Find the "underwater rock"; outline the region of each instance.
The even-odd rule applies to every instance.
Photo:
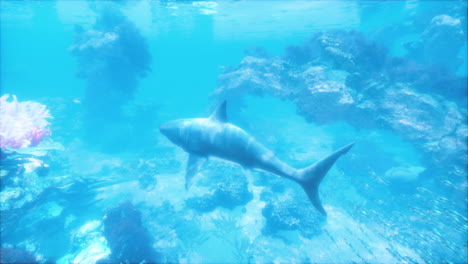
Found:
[[[281,82],[281,78],[282,72],[287,72],[287,63],[280,59],[274,57],[270,59],[247,56],[241,62],[239,66],[232,68],[226,68],[224,73],[218,77],[220,85],[214,92],[213,96],[215,99],[217,105],[225,99],[238,97],[248,93],[258,95],[270,94],[274,93],[278,96],[282,96],[284,92]]]
[[[24,170],[19,170],[12,173],[11,172],[1,177],[2,181],[2,186],[0,194],[0,200],[1,202],[0,211],[6,211],[15,209],[19,209],[31,202],[35,202],[48,187],[53,183],[50,181],[46,180],[39,174],[34,171],[26,173]]]
[[[425,93],[429,92],[442,95],[456,102],[460,105],[466,104],[465,91],[467,84],[467,78],[457,76],[442,66],[433,64],[431,65],[425,65],[413,60],[399,57],[395,57],[388,60],[388,64],[385,73],[388,79],[393,82],[399,82],[408,83],[417,90]]]
[[[106,215],[103,222],[104,226],[104,235],[111,250],[110,258],[98,261],[99,264],[108,263],[158,263],[160,256],[152,247],[153,239],[146,228],[143,225],[141,218],[141,212],[130,203],[126,202],[115,208],[109,210]]]
[[[50,168],[49,163],[50,159],[60,151],[64,149],[61,144],[54,142],[50,139],[45,139],[38,146],[28,147],[12,150],[0,150],[0,171],[1,185],[0,200],[1,202],[0,211],[5,211],[19,209],[28,204],[37,201],[51,185],[57,185],[62,179],[47,177]]]
[[[426,169],[424,167],[410,166],[400,166],[398,167],[393,167],[385,172],[384,177],[390,188],[394,193],[412,193],[416,192],[418,185],[418,181],[420,180],[421,176]]]
[[[1,263],[16,264],[14,263],[21,264],[27,263],[30,264],[38,264],[40,263],[36,258],[33,253],[19,248],[12,248],[2,247],[0,250],[0,261]]]
[[[76,39],[69,51],[78,58],[78,76],[86,81],[85,96],[82,102],[84,109],[86,134],[86,139],[93,145],[102,146],[106,149],[118,146],[117,150],[122,148],[122,143],[131,138],[131,122],[125,123],[125,115],[123,107],[134,97],[140,79],[146,76],[150,70],[151,56],[146,41],[134,24],[127,19],[117,6],[109,2],[100,11],[100,15],[92,29],[86,30],[80,26],[76,26]],[[121,131],[116,136],[115,131]]]
[[[216,209],[217,206],[233,210],[235,207],[244,205],[253,199],[253,194],[249,191],[247,178],[235,165],[229,164],[224,164],[224,162],[211,162],[204,171],[207,173],[207,178],[216,179],[216,183],[209,182],[208,184],[210,189],[214,189],[210,194],[206,194],[202,196],[198,196],[187,199],[186,204],[188,207],[201,212],[210,212]]]
[[[329,33],[318,33],[294,51],[302,55],[291,55],[289,46],[284,57],[261,58],[247,57],[237,66],[229,68],[219,77],[219,84],[213,95],[217,104],[221,100],[237,100],[246,94],[261,95],[266,94],[295,102],[297,106],[297,112],[309,121],[318,124],[328,124],[340,121],[344,121],[357,128],[376,129],[387,129],[412,143],[424,156],[424,166],[430,171],[444,171],[459,181],[463,181],[466,173],[465,160],[467,149],[466,122],[464,118],[464,110],[456,103],[458,99],[446,98],[447,94],[421,90],[416,78],[410,77],[396,82],[391,75],[391,67],[397,59],[386,56],[384,48],[377,47],[375,43],[365,40],[361,34],[356,32],[339,32],[333,31]],[[455,91],[461,87],[459,82],[446,82],[445,90]],[[426,66],[417,71],[429,76],[433,76]],[[428,79],[436,87],[440,80]],[[308,61],[296,61],[296,57],[307,58]],[[409,63],[408,59],[402,58],[401,63]],[[320,47],[311,54],[312,47]]]
[[[155,177],[159,174],[158,171],[157,161],[156,159],[150,160],[138,159],[138,161],[132,162],[125,166],[125,174],[132,175],[138,175],[138,182],[141,189],[145,190],[149,190],[154,189],[157,183],[157,178]]]
[[[164,174],[177,173],[181,167],[181,163],[175,159],[171,158],[163,158],[166,157],[170,157],[174,154],[172,150],[167,150],[163,148],[158,148],[157,150],[160,156],[153,158],[144,158],[140,157],[122,165],[122,173],[128,175],[134,175],[138,178],[138,182],[141,189],[150,190],[154,188],[157,184],[157,175]]]
[[[70,48],[71,53],[78,57],[80,66],[79,76],[89,80],[88,89],[84,103],[91,104],[100,102],[107,105],[107,100],[117,100],[116,96],[121,95],[125,97],[118,100],[126,101],[131,99],[136,88],[138,78],[146,75],[150,70],[149,66],[151,59],[146,42],[134,24],[127,19],[118,8],[109,5],[103,8],[100,15],[93,29],[85,30],[81,26],[76,26],[76,39],[74,44]],[[108,98],[96,98],[107,92]],[[94,80],[99,82],[94,84],[90,83]],[[88,100],[98,100],[92,102]]]
[[[289,192],[278,199],[278,195],[270,193],[272,191],[267,189],[262,192],[262,200],[266,202],[266,206],[262,210],[262,214],[265,218],[266,222],[262,230],[262,235],[276,235],[282,231],[293,231],[297,230],[302,236],[309,238],[320,234],[324,218],[317,212],[307,204],[307,200],[296,193]]]
[[[393,181],[411,182],[414,181],[418,180],[418,179],[420,175],[425,169],[424,167],[416,167],[412,166],[414,167],[394,167],[385,172],[385,176],[388,180]]]
[[[229,180],[218,184],[213,196],[218,205],[228,209],[232,209],[238,206],[244,205],[248,203],[253,197],[252,193],[248,189],[248,183],[246,177],[234,177],[230,174]]]
[[[451,71],[455,71],[459,68],[463,61],[463,59],[458,56],[459,52],[466,43],[466,28],[463,27],[462,21],[458,18],[450,16],[446,14],[441,14],[433,17],[429,24],[422,33],[420,39],[416,41],[407,43],[405,46],[408,50],[410,57],[429,65],[434,64],[443,66]]]
[[[41,249],[38,251],[44,256],[51,259],[57,259],[67,253],[70,238],[69,233],[71,227],[65,218],[71,213],[78,215],[85,211],[90,215],[95,210],[91,205],[94,197],[89,197],[88,192],[81,187],[74,195],[70,195],[70,191],[76,184],[77,179],[72,179],[68,177],[55,177],[55,180],[39,177],[34,173],[24,174],[23,184],[18,187],[13,188],[7,187],[0,193],[2,224],[2,243],[9,243],[15,245],[22,241],[32,241],[33,244],[40,243]],[[76,183],[69,183],[73,181]]]
[[[289,183],[282,178],[280,177],[274,177],[269,173],[261,171],[256,171],[253,175],[254,177],[252,183],[255,186],[263,186],[267,187],[272,191],[275,193],[282,193],[285,191],[286,187]]]
[[[311,67],[298,75],[299,77],[307,88],[303,89],[297,94],[296,103],[301,106],[298,110],[299,113],[303,112],[306,113],[313,112],[313,115],[306,115],[311,122],[310,117],[312,117],[314,122],[324,124],[334,122],[338,119],[342,119],[349,111],[354,102],[354,98],[351,94],[351,90],[344,84],[343,80],[340,81],[339,78],[335,78],[335,80],[327,78],[330,72],[321,67]],[[322,102],[319,104],[314,104],[310,102]]]
[[[59,263],[95,263],[104,257],[106,257],[110,254],[110,250],[107,246],[106,241],[102,235],[102,222],[98,220],[94,220],[84,224],[72,232],[71,243],[72,248],[80,252],[73,255],[67,255],[58,260]]]
[[[186,203],[187,207],[194,209],[201,212],[210,212],[214,210],[218,207],[223,207],[231,210],[238,206],[246,205],[253,197],[252,193],[247,190],[247,184],[241,183],[240,184],[234,183],[229,183],[227,184],[218,184],[216,189],[213,194],[207,194],[200,197],[194,197],[187,199]]]
[[[215,210],[217,206],[215,202],[215,198],[211,195],[202,195],[204,196],[192,197],[186,200],[186,207],[191,208],[203,213],[211,212]]]
[[[385,65],[387,57],[387,51],[383,46],[379,45],[375,42],[364,37],[364,35],[356,31],[333,30],[325,32],[317,33],[307,40],[300,46],[290,46],[286,48],[283,59],[293,64],[302,65],[312,62],[314,63],[325,64],[335,69],[344,70],[350,72],[359,72],[366,75],[370,75],[381,70]]]

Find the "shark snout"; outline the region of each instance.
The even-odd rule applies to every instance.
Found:
[[[168,131],[169,133],[170,128],[168,124],[169,123],[165,123],[161,125],[160,124],[159,130],[163,135],[168,136]]]
[[[169,139],[174,142],[178,141],[180,137],[180,125],[177,119],[173,121],[170,121],[162,124],[159,128],[160,132],[164,135]]]

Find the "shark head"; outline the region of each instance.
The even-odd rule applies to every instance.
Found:
[[[217,128],[221,125],[228,122],[226,114],[226,100],[211,114],[210,118],[192,118],[180,119],[167,122],[161,125],[159,129],[162,134],[168,138],[171,142],[189,152],[196,153],[202,151],[204,147],[203,144],[203,135],[210,135],[217,131]]]
[[[185,127],[182,120],[174,120],[165,123],[161,125],[159,129],[162,134],[164,135],[173,143],[180,146],[183,142],[182,141],[183,128]]]

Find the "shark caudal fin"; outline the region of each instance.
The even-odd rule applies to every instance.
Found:
[[[327,157],[310,166],[300,170],[298,172],[296,181],[302,186],[311,202],[319,212],[326,216],[326,212],[323,207],[318,194],[318,188],[322,180],[326,174],[339,157],[347,153],[352,147],[355,143],[352,143],[336,151]]]

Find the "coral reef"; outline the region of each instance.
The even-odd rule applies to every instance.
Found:
[[[428,79],[435,88],[440,82],[446,85],[446,89],[434,90],[423,90],[414,77],[402,79],[401,74],[395,74],[396,70],[410,74],[407,66],[399,69],[394,65],[399,59],[402,65],[418,65],[417,75],[435,76],[427,67],[403,58],[392,58],[385,54],[384,49],[369,41],[366,41],[360,33],[333,31],[316,34],[301,46],[288,48],[284,57],[261,58],[245,57],[239,66],[229,68],[220,76],[218,88],[214,92],[215,103],[221,100],[239,98],[246,94],[262,95],[266,94],[292,101],[297,105],[298,113],[311,122],[319,124],[328,124],[340,121],[344,121],[358,128],[389,130],[413,144],[424,155],[424,166],[435,175],[447,175],[456,182],[464,182],[466,173],[465,160],[467,149],[467,128],[464,111],[459,105],[466,97],[453,98],[443,90],[451,91],[452,95],[461,93],[463,81],[453,81]],[[452,79],[458,79],[454,75],[446,73]]]
[[[212,191],[208,194],[203,195],[190,198],[186,201],[188,207],[201,212],[211,212],[218,206],[229,209],[233,209],[238,206],[245,205],[254,198],[248,187],[248,182],[246,177],[239,168],[235,168],[235,165],[229,164],[225,164],[222,162],[211,162],[215,164],[209,166],[204,170],[207,174],[207,178],[216,179],[216,183],[212,184],[211,181],[209,187]]]
[[[265,224],[262,230],[262,235],[278,235],[278,232],[285,231],[298,231],[303,236],[308,238],[320,234],[324,218],[322,217],[310,207],[309,201],[298,192],[294,193],[290,188],[286,194],[281,195],[266,188],[261,195],[262,200],[266,202],[266,206],[262,210],[262,214],[266,220]]]
[[[86,140],[96,145],[105,145],[104,148],[115,146],[127,141],[131,136],[130,124],[138,122],[130,122],[124,112],[123,107],[133,99],[136,90],[140,79],[144,77],[150,70],[151,56],[148,50],[147,43],[134,24],[125,17],[117,6],[107,3],[100,10],[100,16],[92,29],[86,30],[80,26],[76,26],[76,38],[74,43],[70,48],[70,52],[78,58],[79,69],[78,76],[86,80],[86,85],[83,103],[85,110],[85,116]],[[137,109],[146,113],[148,109]],[[145,122],[151,122],[150,118]],[[114,132],[119,131],[118,135]]]
[[[399,14],[406,18],[398,22],[388,23],[373,30],[369,35],[372,39],[387,45],[393,50],[402,55],[423,65],[437,65],[446,70],[453,72],[462,71],[466,76],[466,69],[462,69],[463,57],[463,49],[466,49],[466,39],[467,35],[466,24],[466,17],[467,1],[451,1],[449,2],[434,2],[429,5],[415,5],[411,8],[407,8],[405,3],[401,2]],[[360,2],[362,14],[364,22],[366,20],[371,21],[375,11],[374,7]]]
[[[14,182],[16,185],[6,187],[0,194],[2,205],[0,209],[2,220],[2,242],[25,247],[35,253],[51,259],[58,259],[68,252],[72,247],[74,251],[86,243],[79,245],[70,239],[70,234],[74,233],[73,229],[78,225],[89,220],[88,216],[101,216],[101,209],[96,207],[96,182],[92,181],[63,176],[57,177],[38,177],[36,173],[30,173],[24,175]],[[88,217],[76,218],[77,215],[82,215],[85,210]],[[39,249],[36,241],[41,241]],[[23,241],[31,241],[25,245]]]
[[[108,259],[99,260],[99,264],[108,263],[158,263],[160,256],[152,247],[153,239],[147,230],[143,225],[141,218],[141,212],[130,203],[126,202],[108,211],[103,222],[104,226],[104,235],[108,243],[111,253]]]
[[[41,142],[44,137],[50,135],[49,124],[48,119],[52,118],[45,105],[33,101],[18,102],[16,96],[12,96],[12,101],[9,101],[9,95],[2,95],[0,99],[0,148],[5,149],[16,149],[36,146]]]
[[[6,210],[14,208],[20,208],[26,203],[33,201],[48,187],[56,183],[54,178],[47,179],[50,169],[50,163],[57,152],[64,149],[60,143],[54,142],[50,139],[43,141],[39,146],[10,150],[0,150],[0,176],[2,180],[0,187],[1,191],[0,198],[2,202],[0,210]]]
[[[138,79],[145,76],[150,70],[149,66],[151,59],[145,39],[141,35],[136,27],[122,14],[120,10],[113,6],[107,6],[102,9],[100,18],[96,22],[94,29],[86,30],[77,25],[76,29],[77,36],[75,42],[70,48],[71,53],[78,57],[80,66],[78,75],[83,78],[88,80],[88,86],[86,92],[86,99],[85,103],[91,107],[96,107],[101,110],[110,104],[117,104],[109,106],[121,106],[122,103],[132,99],[134,93],[137,87]],[[101,102],[101,106],[96,104]]]
[[[433,17],[428,25],[422,33],[420,38],[416,41],[406,43],[405,47],[407,48],[410,57],[426,64],[434,64],[443,66],[450,70],[455,71],[459,68],[463,61],[463,59],[459,57],[459,52],[466,42],[466,29],[463,25],[461,19],[444,14],[440,14]]]
[[[373,41],[369,40],[356,31],[349,31],[335,30],[316,34],[306,41],[300,46],[291,46],[287,47],[283,59],[292,64],[301,65],[315,61],[321,64],[326,64],[330,67],[339,70],[344,70],[350,72],[359,72],[363,74],[370,75],[381,70],[385,65],[387,57],[387,50],[382,46]]]

